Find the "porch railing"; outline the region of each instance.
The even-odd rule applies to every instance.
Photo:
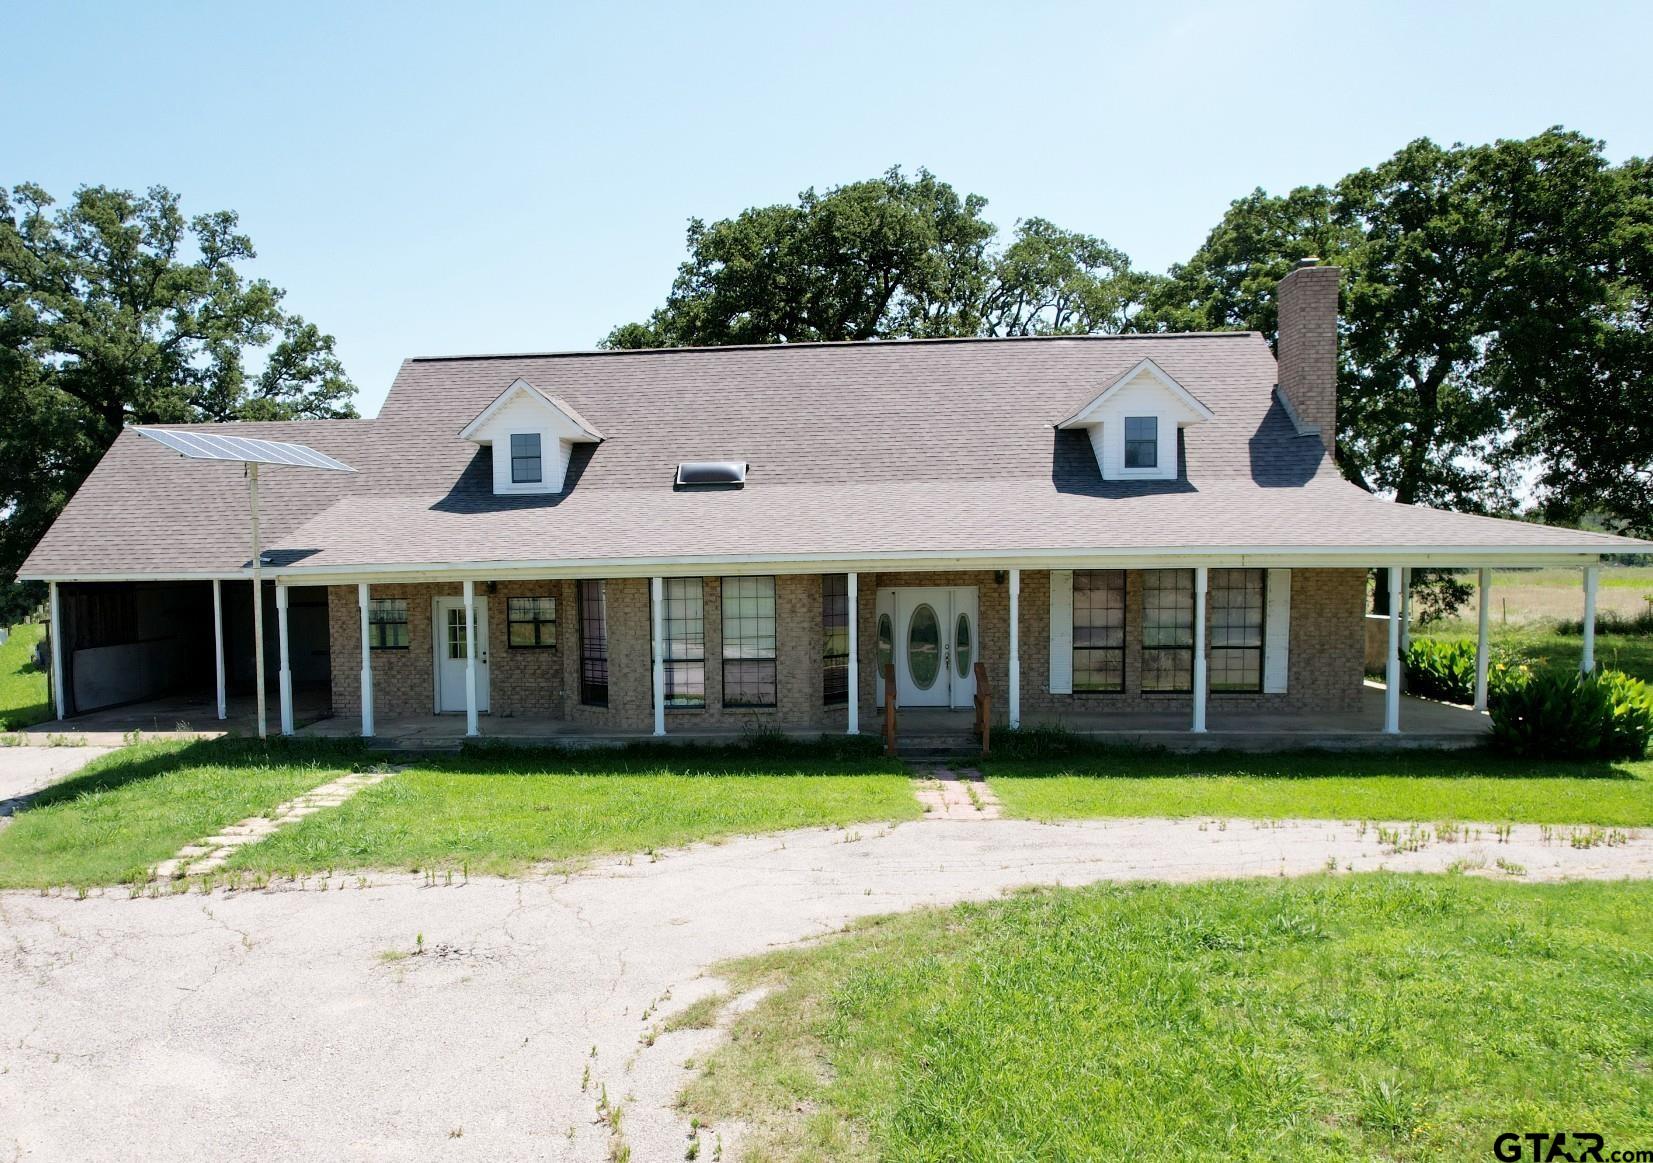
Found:
[[[895,669],[892,662],[884,666],[884,734],[886,754],[893,757],[896,753],[897,721],[897,697],[895,677]]]
[[[976,694],[974,698],[975,714],[975,732],[980,741],[982,755],[988,755],[990,748],[991,714],[991,690],[985,666],[978,660],[974,665]]]

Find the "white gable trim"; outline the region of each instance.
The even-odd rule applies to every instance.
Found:
[[[508,387],[458,434],[462,440],[475,440],[479,443],[490,443],[485,433],[482,439],[477,438],[497,414],[521,395],[559,413],[567,425],[576,431],[561,438],[577,442],[600,442],[605,438],[565,401],[542,392],[526,380],[519,378]]]
[[[1215,414],[1150,358],[1145,358],[1109,383],[1096,397],[1072,415],[1055,426],[1059,429],[1082,427],[1096,422],[1096,414],[1103,409],[1110,397],[1139,376],[1145,374],[1165,390],[1190,413],[1190,422],[1215,420]]]

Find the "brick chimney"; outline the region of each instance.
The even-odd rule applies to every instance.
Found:
[[[1302,428],[1317,428],[1328,454],[1335,449],[1338,366],[1338,303],[1341,269],[1320,264],[1317,258],[1305,258],[1278,284],[1277,376],[1279,389]]]

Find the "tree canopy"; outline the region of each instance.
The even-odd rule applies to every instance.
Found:
[[[975,194],[963,196],[923,168],[911,179],[896,168],[875,179],[800,194],[796,205],[758,206],[710,224],[694,218],[687,229],[688,252],[664,305],[646,321],[615,327],[603,345],[620,348],[990,335],[1058,334],[1121,330],[1140,304],[1148,279],[1131,270],[1127,256],[1098,238],[1063,230],[1040,218],[1018,223],[1009,246],[995,249],[996,227],[981,216],[987,200]]]
[[[240,270],[256,253],[230,211],[183,217],[177,196],[159,186],[142,195],[104,187],[84,187],[62,208],[39,186],[0,187],[0,614],[17,614],[36,598],[13,582],[21,561],[124,426],[130,423],[353,417],[352,386],[335,354],[333,338],[282,307],[283,291]]]
[[[1653,534],[1653,338],[1649,330],[1653,264],[1653,167],[1639,158],[1614,167],[1604,158],[1601,144],[1576,133],[1555,128],[1529,139],[1445,148],[1425,139],[1410,143],[1382,164],[1349,175],[1336,184],[1271,196],[1260,190],[1236,201],[1196,254],[1155,287],[1136,325],[1169,329],[1240,327],[1275,333],[1272,287],[1297,258],[1316,254],[1345,268],[1338,449],[1341,468],[1353,481],[1400,500],[1474,512],[1509,513],[1526,499],[1539,517],[1570,522],[1599,513],[1610,527]]]
[[[1338,182],[1273,195],[1259,189],[1235,201],[1195,254],[1162,277],[1135,269],[1127,255],[1097,237],[1065,230],[1040,217],[1018,222],[1002,246],[980,195],[961,195],[926,170],[909,180],[900,170],[712,223],[690,222],[688,252],[665,303],[647,322],[616,327],[604,342],[612,347],[1244,328],[1275,336],[1275,287],[1298,259],[1314,255],[1344,268],[1338,454],[1343,472],[1361,486],[1405,502],[1574,522],[1592,514],[1612,529],[1653,533],[1653,161],[1607,162],[1601,143],[1561,128],[1526,139],[1444,147],[1423,138]]]

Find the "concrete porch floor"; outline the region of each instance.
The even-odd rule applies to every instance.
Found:
[[[1385,689],[1382,683],[1365,682],[1358,710],[1307,715],[1223,710],[1221,697],[1213,697],[1208,706],[1206,734],[1196,736],[1189,732],[1190,711],[1181,707],[1160,711],[1122,712],[1101,710],[1054,715],[1030,715],[1023,718],[1022,727],[1054,726],[1102,742],[1183,750],[1235,749],[1239,750],[1411,748],[1464,748],[1484,744],[1491,725],[1487,714],[1467,708],[1402,695],[1399,735],[1383,735]],[[898,714],[898,731],[903,737],[971,730],[970,710],[907,709]]]
[[[1188,732],[1188,712],[1181,708],[1142,712],[1092,711],[1025,717],[1023,727],[1056,726],[1102,743],[1186,750],[1234,749],[1245,750],[1392,748],[1463,748],[1483,744],[1491,726],[1486,715],[1469,709],[1405,696],[1401,712],[1401,735],[1382,735],[1384,688],[1380,683],[1366,682],[1358,711],[1307,716],[1224,711],[1220,699],[1211,701],[1207,734],[1196,736]],[[230,719],[219,722],[211,692],[200,695],[184,695],[90,713],[61,722],[50,721],[25,729],[28,736],[69,735],[115,746],[127,732],[138,731],[147,736],[255,735],[254,699],[246,695],[230,699]],[[552,718],[482,716],[481,740],[527,746],[602,746],[654,738],[649,731],[603,730]],[[907,707],[898,713],[898,746],[905,752],[957,751],[974,747],[972,711]],[[455,750],[466,740],[464,715],[425,715],[378,720],[375,746],[393,750]],[[356,715],[330,716],[326,690],[295,692],[296,734],[308,738],[355,738],[361,727]],[[750,733],[740,726],[696,730],[668,715],[666,742],[730,743]],[[271,691],[267,724],[272,735],[280,729],[276,699]],[[876,715],[862,722],[863,735],[878,736],[883,717]],[[819,728],[783,731],[788,737],[812,739],[823,733]]]
[[[1382,734],[1384,687],[1368,681],[1357,711],[1306,716],[1222,711],[1220,700],[1214,700],[1208,714],[1208,733],[1199,737],[1188,733],[1188,713],[1182,709],[1130,713],[1105,711],[1025,717],[1023,727],[1056,726],[1103,743],[1179,749],[1279,750],[1293,748],[1464,748],[1483,743],[1489,730],[1489,717],[1468,708],[1403,697],[1400,736]],[[480,720],[481,740],[522,745],[600,746],[654,738],[649,731],[602,730],[554,719],[526,717],[501,718],[485,715]],[[967,709],[907,708],[898,713],[898,745],[905,751],[955,750],[973,746],[973,713]],[[378,721],[376,745],[392,749],[452,749],[464,742],[464,715],[426,715]],[[742,728],[692,729],[668,716],[666,742],[734,742],[749,733]],[[359,730],[359,719],[348,716],[320,720],[298,731],[301,736],[327,738],[353,737]],[[882,716],[862,721],[862,733],[876,737],[882,729]],[[782,731],[793,738],[815,738],[824,732],[819,729]]]
[[[256,736],[256,699],[252,694],[231,696],[227,701],[228,719],[221,721],[217,718],[216,695],[212,690],[179,694],[85,713],[60,721],[52,719],[22,729],[30,737],[54,735],[85,736],[90,744],[118,743],[122,735],[136,731],[146,736],[215,737],[226,734]],[[305,726],[327,717],[331,711],[330,695],[326,689],[301,689],[294,692],[294,723],[301,733]],[[273,682],[267,694],[267,730],[272,736],[280,731],[279,702]]]

